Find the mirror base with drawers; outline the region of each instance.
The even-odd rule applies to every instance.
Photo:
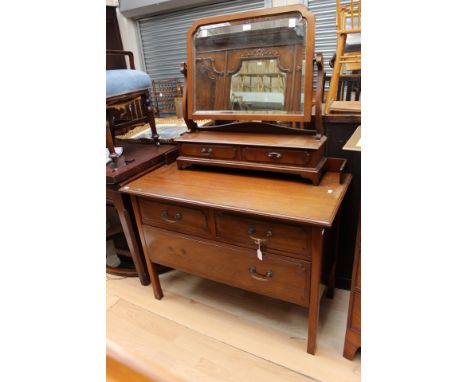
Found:
[[[254,170],[295,174],[312,181],[314,185],[318,185],[323,174],[327,160],[324,156],[326,137],[316,138],[310,135],[294,135],[270,134],[235,132],[205,131],[197,131],[176,139],[179,149],[180,155],[177,159],[177,163],[180,169],[193,164]]]

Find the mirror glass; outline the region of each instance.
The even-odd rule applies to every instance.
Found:
[[[273,115],[302,114],[304,109],[304,89],[307,22],[298,11],[294,11],[284,14],[258,17],[250,19],[200,26],[193,35],[192,44],[192,84],[193,93],[192,113],[200,116],[214,114]]]
[[[243,110],[247,111],[264,110],[273,110],[280,111],[284,110],[286,73],[282,72],[279,68],[278,59],[247,59],[241,60],[241,69],[231,77],[229,104],[229,110]]]

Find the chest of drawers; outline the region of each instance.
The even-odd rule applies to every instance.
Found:
[[[351,175],[344,175],[341,184],[337,173],[325,173],[319,187],[284,176],[273,177],[237,171],[193,169],[179,171],[174,163],[158,169],[125,186],[121,191],[130,194],[155,296],[159,300],[163,294],[154,263],[160,264],[202,277],[303,306],[309,308],[308,353],[315,354],[324,238],[332,226],[351,179]]]

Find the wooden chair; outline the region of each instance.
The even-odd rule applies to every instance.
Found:
[[[111,154],[111,158],[115,161],[116,156],[113,142],[115,135],[121,134],[140,124],[149,123],[154,141],[159,146],[159,139],[155,123],[155,115],[149,92],[151,85],[151,80],[147,73],[135,69],[133,53],[129,51],[113,50],[107,50],[105,55],[115,55],[128,56],[129,59],[130,69],[126,69],[106,70],[106,146],[109,150]]]
[[[342,69],[351,72],[351,75],[359,73],[361,69],[361,58],[360,45],[355,45],[347,44],[349,35],[355,36],[361,32],[361,4],[360,0],[351,0],[347,5],[341,5],[340,0],[336,0],[337,8],[336,21],[337,19],[337,42],[336,59],[333,67],[333,71],[326,101],[325,110],[327,114],[336,112],[353,114],[360,113],[360,101],[354,100],[338,101],[340,78],[344,78],[349,75],[342,73]]]

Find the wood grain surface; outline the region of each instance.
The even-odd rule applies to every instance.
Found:
[[[310,270],[310,262],[279,256],[264,252],[262,261],[258,260],[254,251],[220,243],[191,237],[148,226],[143,226],[145,240],[147,244],[151,261],[160,264],[216,281],[308,307]],[[271,277],[264,276],[271,271]],[[254,271],[249,270],[253,267]]]
[[[146,370],[159,371],[162,365],[166,372],[186,381],[225,382],[360,382],[361,357],[359,353],[352,362],[342,356],[343,340],[345,332],[349,292],[344,290],[336,290],[334,299],[322,298],[320,306],[320,315],[318,329],[318,349],[316,355],[312,356],[304,351],[306,345],[308,313],[306,308],[197,277],[175,271],[160,276],[167,296],[162,301],[154,300],[151,288],[141,286],[136,279],[108,279],[107,284],[107,339],[121,347],[122,351],[131,355],[133,360]]]
[[[278,174],[267,174],[237,170],[206,168],[192,166],[188,169],[178,171],[176,163],[157,169],[119,189],[126,193],[170,201],[187,202],[193,205],[206,206],[224,210],[248,213],[289,221],[331,227],[339,207],[351,180],[351,175],[345,174],[343,183],[339,185],[339,174],[326,172],[319,186],[314,186],[307,182],[290,176]]]

